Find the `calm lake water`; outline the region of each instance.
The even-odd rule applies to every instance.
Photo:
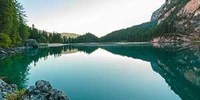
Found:
[[[6,82],[17,84],[20,88],[24,88],[34,84],[38,80],[49,80],[53,87],[62,90],[67,93],[71,100],[182,100],[200,100],[200,45],[190,45],[182,47],[174,47],[160,48],[150,45],[125,45],[121,45],[77,46],[70,46],[49,48],[45,48],[38,50],[30,50],[23,54],[17,55],[0,60],[0,77],[7,77]]]

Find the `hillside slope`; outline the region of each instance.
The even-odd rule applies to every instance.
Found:
[[[199,38],[200,28],[200,0],[166,0],[165,4],[163,4],[161,8],[154,12],[152,16],[152,21],[157,21],[155,32],[160,35],[158,35],[159,37],[155,39],[157,42],[179,42],[179,41],[183,42],[187,42],[200,39]]]
[[[151,21],[143,24],[130,27],[130,28],[118,30],[110,33],[107,35],[101,38],[101,41],[106,42],[142,42],[146,41],[161,42],[188,42],[200,40],[200,0],[166,0],[166,1],[159,9],[155,11],[152,15]]]

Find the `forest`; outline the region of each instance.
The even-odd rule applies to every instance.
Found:
[[[96,36],[91,33],[87,33],[76,38],[65,37],[58,33],[54,32],[55,33],[50,33],[46,31],[37,29],[34,24],[30,27],[26,24],[27,20],[26,21],[27,16],[24,7],[16,0],[1,0],[0,3],[0,47],[9,47],[22,46],[27,39],[34,39],[38,41],[40,43],[79,43],[100,42],[148,42],[152,40],[154,38],[165,33],[177,31],[173,28],[173,23],[168,23],[168,21],[167,20],[161,23],[160,25],[157,25],[157,21],[152,21],[148,22],[138,25],[133,26],[128,28],[115,31],[112,32],[100,38]],[[173,20],[173,17],[170,17],[168,20]]]
[[[36,39],[38,42],[43,43],[62,43],[63,41],[63,39],[60,34],[56,33],[50,33],[36,29],[34,25],[31,26],[33,27],[29,27],[26,23],[27,21],[26,19],[27,15],[26,15],[24,7],[16,0],[0,0],[0,47],[12,47],[19,46],[23,45],[26,40],[29,39]]]

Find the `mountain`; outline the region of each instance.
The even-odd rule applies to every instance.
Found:
[[[105,36],[101,37],[100,40],[102,42],[139,42],[144,41],[142,42],[146,41],[146,42],[151,40],[153,38],[154,34],[150,34],[153,33],[153,29],[157,22],[155,21],[150,21],[152,22],[147,22],[139,25],[133,26],[128,28],[115,31],[114,31],[110,33]]]
[[[62,38],[63,37],[70,38],[77,38],[79,35],[75,33],[61,33]]]
[[[73,38],[73,39],[67,41],[70,41],[70,43],[86,43],[99,42],[99,38],[91,33],[86,33],[86,34],[78,36],[77,38]]]
[[[91,33],[87,33],[78,37],[77,38],[78,41],[77,42],[83,43],[87,42],[85,43],[90,42],[98,42],[99,38]]]
[[[158,10],[153,13],[151,21],[157,21],[155,32],[159,33],[160,35],[158,38],[154,39],[154,41],[163,42],[186,41],[186,42],[195,40],[199,40],[200,32],[200,0],[166,0],[166,1]]]
[[[152,16],[152,20],[157,20],[158,22],[157,24],[159,25],[165,22],[168,22],[170,24],[174,23],[173,24],[172,26],[176,29],[176,32],[187,33],[187,32],[192,33],[190,32],[199,33],[200,31],[200,17],[200,0],[166,0],[165,4],[155,12],[154,12]]]
[[[159,42],[187,42],[200,40],[200,0],[166,0],[164,4],[157,10],[152,14],[152,17],[150,22],[142,23],[144,24],[134,26],[124,29],[119,30],[112,32],[107,35],[102,37],[100,40],[104,42],[142,42],[146,41]]]

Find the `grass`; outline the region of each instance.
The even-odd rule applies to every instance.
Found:
[[[6,97],[7,100],[20,100],[22,96],[26,93],[26,89],[21,89],[23,90],[16,91],[15,93],[7,94]]]

